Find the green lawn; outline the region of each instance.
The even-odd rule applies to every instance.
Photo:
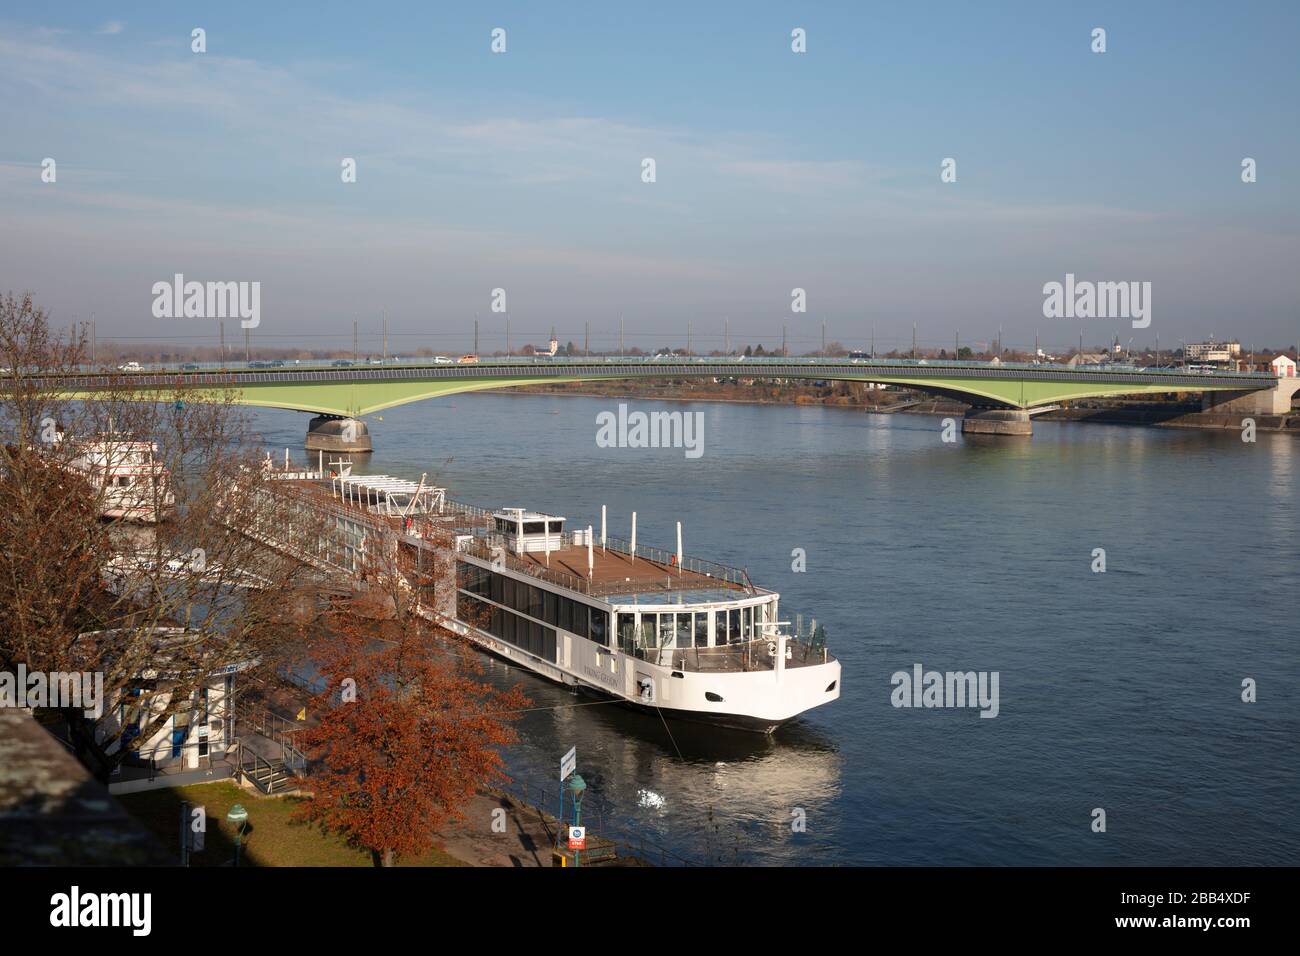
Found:
[[[234,827],[224,819],[232,804],[241,803],[249,814],[244,831],[241,865],[262,866],[372,866],[370,853],[351,849],[338,837],[323,834],[315,825],[291,821],[291,816],[301,799],[292,797],[270,798],[248,793],[231,783],[224,781],[118,796],[120,803],[158,836],[166,848],[173,849],[179,845],[179,805],[183,800],[205,808],[207,824],[205,851],[191,855],[191,866],[227,866],[234,857]],[[421,857],[398,862],[400,866],[459,866],[468,865],[437,848]]]

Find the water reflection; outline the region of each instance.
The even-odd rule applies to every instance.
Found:
[[[516,790],[525,790],[553,810],[559,793],[558,763],[570,746],[578,749],[578,767],[589,787],[590,824],[624,832],[633,842],[644,835],[648,852],[663,845],[692,862],[718,862],[719,846],[727,845],[728,858],[772,863],[797,861],[806,851],[788,827],[794,807],[825,818],[840,787],[840,754],[830,734],[806,721],[795,721],[770,736],[663,718],[567,691],[493,658],[483,677],[502,689],[519,683],[535,708],[516,724],[521,741],[507,752],[507,762]],[[759,830],[768,836],[754,839]]]

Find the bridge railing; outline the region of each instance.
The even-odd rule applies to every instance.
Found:
[[[655,366],[720,366],[742,374],[745,369],[775,366],[791,368],[853,368],[886,370],[919,369],[1090,372],[1121,376],[1137,375],[1174,378],[1205,377],[1268,381],[1277,379],[1275,373],[1262,371],[1198,370],[1176,367],[1142,367],[1119,363],[1072,365],[1055,362],[1028,362],[923,358],[860,358],[811,356],[613,355],[565,356],[512,355],[481,358],[474,364],[447,363],[428,358],[393,360],[381,363],[358,362],[342,367],[325,360],[267,368],[240,362],[183,363],[198,367],[182,370],[179,364],[152,364],[132,372],[120,372],[111,368],[80,368],[81,375],[131,380],[140,376],[178,373],[179,378],[217,374],[234,375],[256,374],[263,381],[301,381],[304,373],[331,373],[330,378],[345,377],[362,372],[391,372],[403,369],[429,369],[464,375],[476,369],[531,369],[602,366],[650,369]]]

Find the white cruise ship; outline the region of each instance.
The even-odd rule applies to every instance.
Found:
[[[768,733],[808,710],[839,698],[841,664],[829,654],[823,630],[812,620],[783,611],[778,593],[755,586],[743,570],[635,544],[584,529],[566,530],[564,517],[518,508],[490,511],[451,500],[444,489],[383,475],[355,475],[340,461],[334,471],[270,473],[290,480],[268,482],[267,490],[295,488],[328,516],[327,530],[309,554],[291,547],[315,563],[351,574],[399,572],[421,596],[420,613],[461,634],[482,648],[550,680],[670,717]],[[285,546],[283,527],[261,531],[255,519],[242,529],[274,545]]]
[[[592,529],[566,531],[564,517],[516,509],[493,511],[489,526],[456,537],[456,625],[474,641],[554,681],[618,698],[638,707],[658,709],[665,715],[769,733],[791,718],[840,696],[840,664],[828,653],[823,630],[810,620],[782,615],[778,593],[753,586],[745,572],[706,561],[594,535]]]

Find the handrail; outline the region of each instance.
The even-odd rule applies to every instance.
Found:
[[[51,373],[31,369],[22,372],[37,379],[79,379],[88,385],[125,381],[153,386],[153,379],[165,377],[169,386],[186,382],[208,386],[214,378],[240,376],[259,381],[284,382],[305,380],[361,380],[408,371],[437,371],[444,377],[466,377],[483,368],[527,370],[536,373],[553,367],[622,366],[637,368],[711,366],[726,367],[728,375],[745,368],[798,367],[810,369],[849,366],[860,368],[1020,369],[1030,371],[1063,372],[1089,371],[1118,375],[1177,377],[1211,375],[1264,381],[1279,378],[1274,371],[1216,369],[1208,372],[1178,367],[1135,366],[1121,363],[1070,364],[1059,362],[963,359],[893,357],[855,358],[844,356],[711,355],[594,355],[582,356],[538,356],[518,355],[482,357],[473,364],[454,364],[414,358],[371,364],[363,363],[335,368],[328,359],[272,369],[250,369],[246,363],[183,363],[201,365],[197,370],[181,370],[178,363],[153,363],[138,371],[124,372],[105,367],[79,366],[76,371]]]
[[[305,769],[307,757],[297,745],[293,735],[304,729],[303,725],[277,714],[264,704],[241,703],[237,706],[236,717],[250,723],[254,730],[280,746],[286,765],[295,770]]]
[[[273,793],[277,774],[289,777],[297,777],[297,768],[286,759],[282,767],[277,767],[241,741],[237,740],[237,764],[240,772],[265,794],[269,795]],[[265,783],[259,780],[257,775],[265,769]],[[252,757],[251,766],[253,772],[249,773],[249,762],[245,755]]]

